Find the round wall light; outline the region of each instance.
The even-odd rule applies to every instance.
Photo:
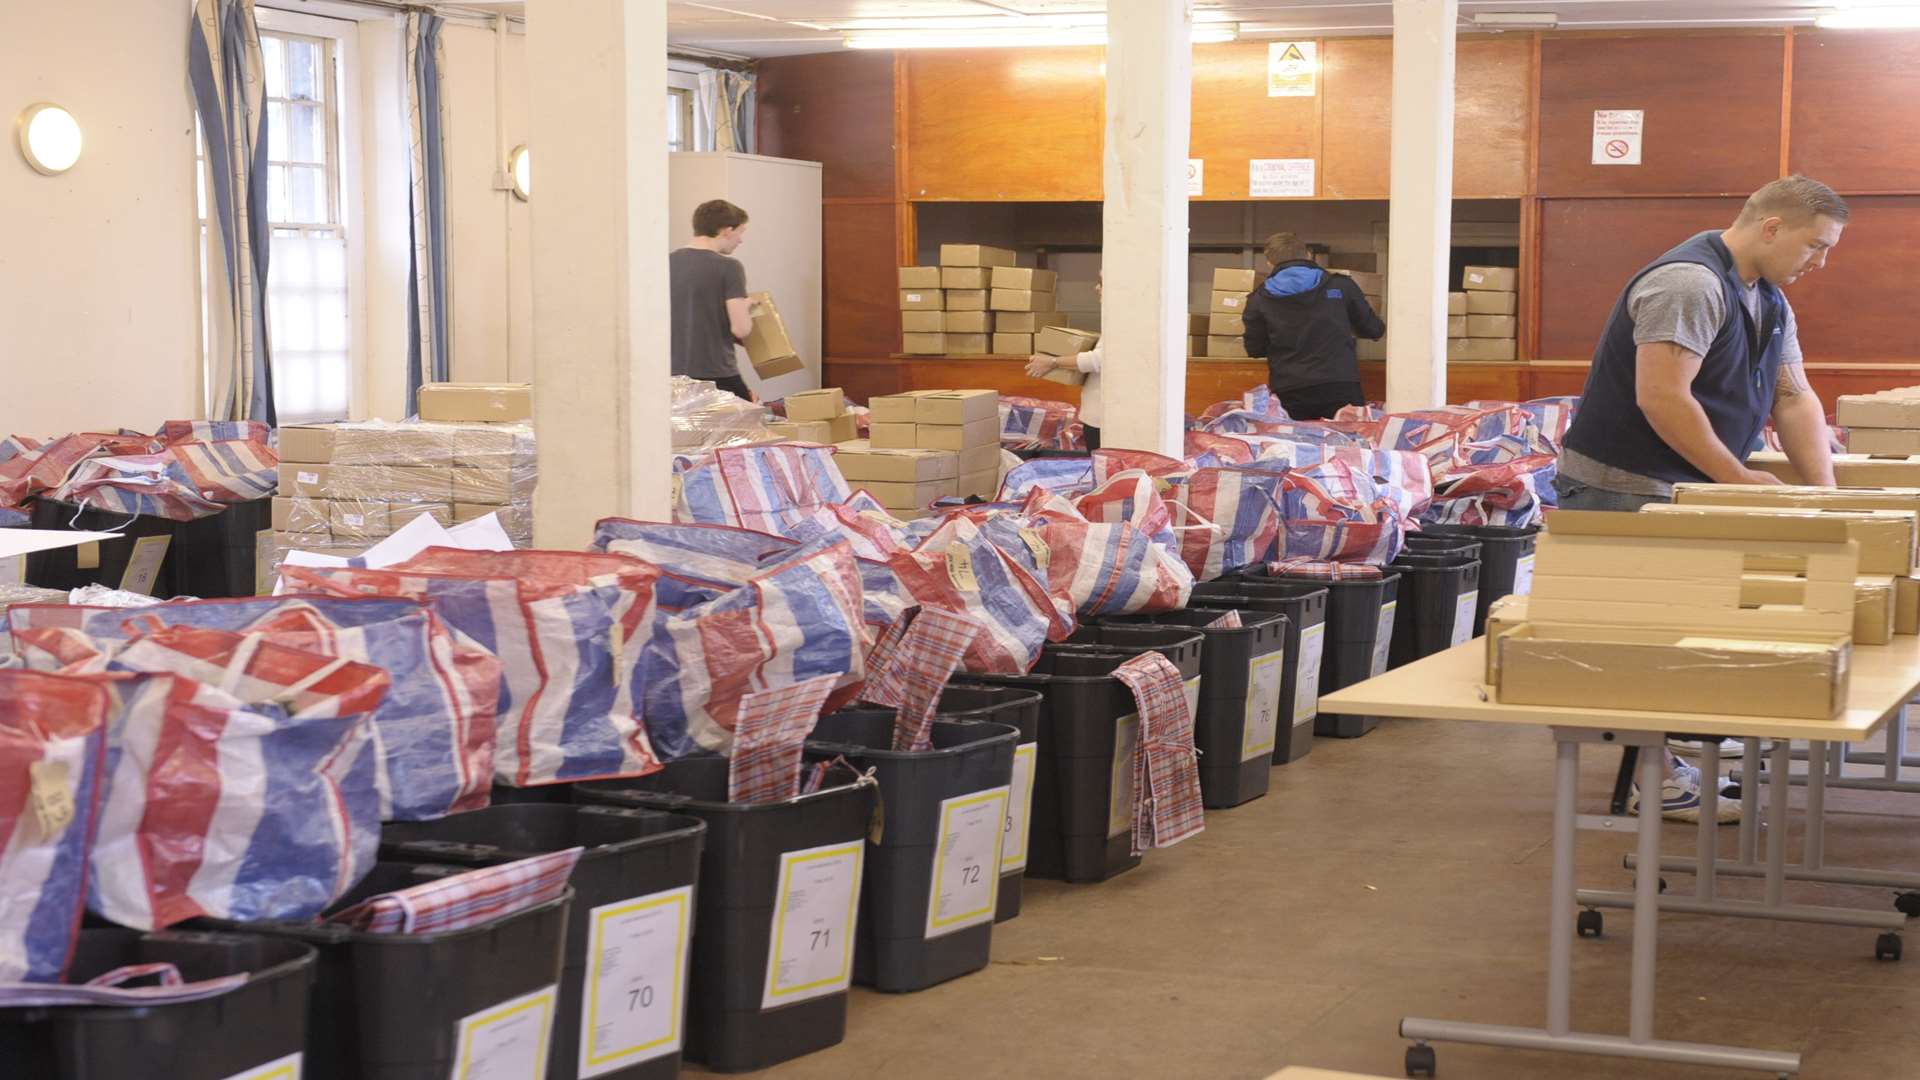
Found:
[[[514,194],[523,201],[529,200],[530,194],[530,168],[528,147],[523,144],[514,149],[509,155],[508,170]]]
[[[35,170],[46,175],[57,175],[70,169],[80,157],[83,141],[81,129],[73,115],[62,107],[49,103],[38,103],[28,107],[19,116],[16,123],[19,144],[24,157]]]

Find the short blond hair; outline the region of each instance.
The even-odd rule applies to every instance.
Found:
[[[1311,254],[1307,246],[1294,232],[1281,232],[1270,235],[1265,244],[1264,257],[1271,267],[1277,267],[1285,261],[1311,259]]]
[[[1826,184],[1802,175],[1795,174],[1770,182],[1752,194],[1746,202],[1735,224],[1748,224],[1774,217],[1797,223],[1816,217],[1826,217],[1841,223],[1848,221],[1849,211],[1846,201]]]

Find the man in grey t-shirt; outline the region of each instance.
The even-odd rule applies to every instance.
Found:
[[[739,374],[735,345],[747,337],[751,329],[744,266],[730,255],[743,243],[749,215],[743,209],[723,200],[712,200],[697,206],[692,219],[694,237],[669,255],[672,374],[707,380],[747,401],[754,398]]]

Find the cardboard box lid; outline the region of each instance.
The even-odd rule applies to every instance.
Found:
[[[998,417],[999,393],[989,389],[927,391],[916,397],[915,422],[920,424],[961,425]]]
[[[793,421],[828,420],[845,412],[845,400],[843,390],[838,387],[798,391],[787,394],[784,400],[788,419]]]
[[[1807,543],[1846,543],[1850,537],[1844,521],[1787,516],[1718,518],[1711,516],[1695,517],[1662,513],[1647,514],[1594,511],[1555,510],[1547,512],[1546,529],[1552,535],[1741,540],[1763,539]]]
[[[420,387],[418,408],[421,419],[431,421],[463,421],[509,422],[531,420],[531,385],[526,383],[427,383]]]

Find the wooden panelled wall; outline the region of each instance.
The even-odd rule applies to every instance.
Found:
[[[1920,307],[1906,297],[1920,231],[1920,108],[1920,34],[1775,31],[1638,34],[1519,34],[1462,37],[1457,63],[1455,196],[1521,199],[1523,300],[1521,356],[1519,392],[1575,392],[1607,311],[1631,272],[1688,234],[1728,223],[1747,193],[1787,171],[1815,175],[1851,198],[1853,221],[1826,268],[1789,290],[1817,387],[1827,392],[1920,382]],[[1087,201],[1101,198],[1102,50],[1083,48],[844,53],[772,59],[760,63],[758,127],[764,153],[823,161],[826,202],[826,360],[883,359],[899,348],[893,268],[915,252],[913,203],[936,201]],[[1324,39],[1321,93],[1314,98],[1268,98],[1263,94],[1266,41],[1195,47],[1191,154],[1206,161],[1204,199],[1245,200],[1249,158],[1314,157],[1321,199],[1383,199],[1388,195],[1391,41]],[[1643,165],[1591,165],[1591,113],[1597,109],[1645,110]],[[1454,365],[1456,385],[1485,382],[1488,371]],[[1211,386],[1220,375],[1195,368],[1190,378]],[[880,377],[878,365],[861,365],[858,378]]]

